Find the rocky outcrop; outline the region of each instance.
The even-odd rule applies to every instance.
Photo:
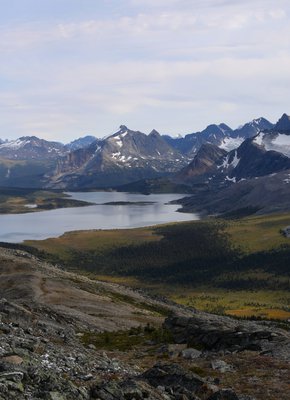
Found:
[[[105,400],[257,400],[271,399],[288,400],[286,390],[289,371],[290,337],[288,332],[277,328],[269,323],[258,323],[236,320],[231,318],[203,313],[158,299],[153,299],[144,293],[117,285],[92,281],[88,278],[69,273],[42,261],[22,250],[4,249],[0,252],[0,265],[2,269],[0,289],[8,298],[0,300],[0,400],[84,400],[88,399]],[[162,317],[157,318],[156,313],[162,306],[162,311],[175,312],[176,316],[167,318],[164,324],[165,329],[161,330]],[[129,345],[122,352],[117,344],[126,337]],[[145,335],[146,329],[154,333],[149,338]],[[100,341],[100,337],[108,338],[108,342]],[[143,329],[139,323],[148,323]],[[155,305],[153,314],[148,310]],[[255,396],[241,395],[245,392]]]
[[[116,373],[135,374],[135,372],[129,369],[116,360],[110,358],[104,353],[94,352],[89,348],[85,348],[80,342],[73,326],[58,323],[52,319],[50,323],[35,319],[34,315],[26,308],[2,299],[0,303],[0,400],[45,399],[53,400],[72,399],[88,399],[90,390],[89,383],[94,376],[102,374],[109,375]]]
[[[30,312],[29,308],[1,299],[0,307],[0,400],[20,400],[29,399],[38,400],[42,399],[49,400],[93,399],[104,400],[140,400],[144,399],[155,400],[203,400],[226,399],[239,400],[238,396],[231,390],[224,391],[193,372],[186,370],[176,363],[158,363],[143,373],[139,371],[137,359],[134,366],[125,363],[96,349],[93,345],[84,346],[80,340],[80,334],[75,329],[73,324],[60,324],[56,321],[49,323],[36,319],[34,314]]]
[[[269,354],[276,355],[286,360],[290,360],[290,335],[286,332],[257,322],[236,320],[230,317],[220,316],[197,312],[190,317],[170,317],[165,320],[164,327],[170,331],[176,343],[187,343],[187,345],[195,346],[206,351],[232,351],[230,352],[238,351],[251,350]]]

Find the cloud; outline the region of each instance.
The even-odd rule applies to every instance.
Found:
[[[144,1],[122,0],[119,7],[110,2],[100,0],[95,7],[95,12],[70,15],[71,10],[67,9],[68,15],[55,16],[39,21],[35,19],[15,24],[15,20],[9,20],[3,25],[0,40],[0,51],[2,62],[0,66],[0,130],[16,135],[20,132],[24,134],[39,133],[58,136],[80,135],[84,131],[102,131],[103,135],[124,117],[141,129],[151,124],[172,133],[199,129],[216,119],[234,123],[250,116],[257,109],[258,116],[264,110],[265,116],[284,112],[290,101],[290,95],[286,89],[289,85],[290,45],[289,2],[284,0],[235,0],[197,0],[193,1],[179,0],[148,0]]]

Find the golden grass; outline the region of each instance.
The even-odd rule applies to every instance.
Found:
[[[173,288],[167,286],[162,288],[155,288],[158,292],[162,291],[165,296],[180,304],[193,307],[203,311],[219,313],[244,317],[248,317],[253,316],[268,319],[283,319],[285,320],[290,318],[290,293],[287,291],[281,291],[259,290],[255,291],[243,290],[236,291],[232,290],[227,290],[209,287],[205,287],[194,290],[184,287],[177,287]]]
[[[264,319],[274,319],[285,320],[290,319],[290,312],[288,311],[283,310],[279,309],[275,309],[261,308],[263,309],[255,308],[251,308],[249,309],[245,309],[227,310],[226,313],[228,315],[240,317],[260,317]]]
[[[160,240],[163,237],[154,233],[153,229],[149,228],[138,228],[136,229],[112,230],[100,230],[80,231],[68,232],[58,238],[52,238],[40,241],[24,241],[25,244],[47,252],[56,255],[67,258],[72,250],[83,251],[99,251],[101,252],[110,249],[122,246],[143,244],[141,243],[156,241]]]
[[[285,237],[281,234],[281,230],[290,225],[290,216],[289,212],[284,214],[276,214],[243,218],[239,220],[229,222],[226,230],[230,235],[234,244],[240,246],[242,250],[249,253],[253,252],[273,249],[284,244],[290,244],[290,239]]]

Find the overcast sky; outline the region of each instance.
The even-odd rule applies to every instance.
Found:
[[[164,134],[183,134],[204,129],[208,124],[224,122],[234,128],[247,121],[263,116],[274,122],[285,112],[290,114],[290,0],[0,0],[0,138],[14,138],[25,135],[34,135],[51,140],[68,141],[86,134],[92,134],[99,137],[107,135],[117,130],[121,123],[147,133],[154,128]]]

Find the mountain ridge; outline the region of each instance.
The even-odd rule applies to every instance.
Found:
[[[33,183],[34,187],[39,183],[39,187],[70,189],[106,188],[129,184],[144,179],[151,179],[167,177],[177,182],[191,184],[191,179],[211,179],[213,184],[224,179],[224,183],[253,177],[256,168],[258,176],[288,168],[288,160],[290,153],[290,137],[287,130],[290,118],[284,113],[275,125],[262,117],[253,120],[234,130],[224,123],[208,125],[203,131],[176,138],[161,135],[154,129],[147,135],[139,131],[133,131],[123,124],[115,133],[100,139],[90,135],[77,139],[66,145],[58,142],[51,142],[31,136],[23,137],[13,141],[0,144],[0,183],[4,186],[15,186],[19,183],[18,176],[21,168],[19,162],[24,161],[32,167],[27,168],[27,174],[33,167],[32,161],[38,161],[42,165],[39,174],[34,173]],[[28,174],[23,181],[29,185],[30,179]],[[209,160],[215,152],[215,163]],[[203,153],[203,171],[202,167],[200,149]],[[223,156],[218,164],[218,155]],[[207,170],[208,176],[203,175]],[[4,160],[11,160],[10,164]],[[208,151],[203,150],[208,146]],[[211,166],[206,165],[210,161]],[[199,161],[199,172],[197,167]]]

